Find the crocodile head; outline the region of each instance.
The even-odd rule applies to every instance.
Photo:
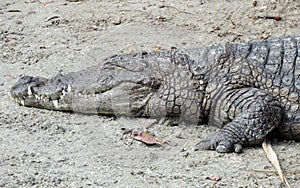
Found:
[[[153,95],[153,91],[157,89],[158,85],[151,80],[150,78],[139,72],[135,72],[121,69],[109,69],[111,68],[100,70],[95,68],[95,67],[81,72],[71,73],[64,75],[60,74],[50,79],[39,77],[25,76],[20,78],[18,82],[11,88],[10,92],[14,101],[23,106],[33,107],[54,110],[80,112],[78,113],[98,114],[117,115],[115,114],[125,115],[129,115],[133,112],[138,114],[146,104],[151,95]]]

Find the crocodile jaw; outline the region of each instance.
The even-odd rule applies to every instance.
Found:
[[[21,78],[11,89],[10,93],[14,101],[20,105],[25,106],[54,110],[65,111],[70,111],[89,114],[124,115],[133,115],[130,113],[139,111],[148,103],[149,98],[154,94],[148,91],[152,90],[148,86],[141,84],[129,82],[121,82],[117,84],[113,84],[109,81],[103,82],[94,82],[88,83],[84,86],[80,86],[72,84],[72,79],[69,80],[59,76],[55,77],[61,79],[47,79],[39,77],[34,77],[26,76]]]
[[[66,111],[77,111],[83,113],[97,113],[96,108],[94,104],[99,97],[100,93],[98,95],[97,92],[89,94],[88,88],[88,84],[86,87],[76,87],[72,85],[71,81],[62,81],[58,79],[54,81],[51,79],[47,79],[39,77],[24,76],[11,88],[10,92],[11,96],[16,103],[23,106],[40,108],[53,110]]]
[[[70,98],[72,94],[72,88],[70,84],[66,85],[62,84],[53,85],[49,84],[48,80],[44,78],[38,77],[24,76],[11,88],[10,92],[11,96],[15,102],[23,106],[27,106],[34,107],[50,109],[54,110],[58,110],[71,111],[71,103]]]

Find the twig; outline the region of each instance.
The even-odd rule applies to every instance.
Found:
[[[21,10],[14,9],[12,10],[8,10],[8,12],[21,12]]]
[[[277,155],[274,150],[273,150],[271,145],[270,142],[265,139],[262,144],[263,149],[266,154],[266,155],[269,160],[273,165],[275,167],[282,182],[283,183],[289,188],[290,188],[290,186],[283,174],[283,172],[280,166],[279,161]]]

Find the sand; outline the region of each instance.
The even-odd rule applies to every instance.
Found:
[[[162,49],[199,47],[212,44],[223,44],[227,42],[241,42],[263,37],[269,37],[299,34],[300,5],[299,1],[268,1],[258,0],[255,7],[251,1],[230,0],[210,1],[200,0],[178,1],[172,0],[150,1],[132,1],[54,0],[1,0],[0,5],[0,108],[0,187],[280,187],[280,179],[276,174],[260,171],[275,171],[265,156],[261,146],[245,148],[243,153],[220,154],[214,151],[194,151],[194,145],[201,139],[218,129],[204,125],[172,126],[156,125],[148,130],[156,135],[177,144],[160,147],[147,146],[137,141],[125,142],[121,128],[138,129],[147,121],[141,118],[108,117],[59,112],[18,106],[11,99],[9,93],[10,87],[23,75],[43,76],[49,78],[60,72],[76,71],[101,62],[104,58],[114,54]],[[300,143],[289,141],[274,142],[274,149],[278,154],[287,179],[293,188],[300,185]],[[264,16],[278,16],[283,20],[265,19]],[[220,177],[219,181],[212,181],[207,177]]]

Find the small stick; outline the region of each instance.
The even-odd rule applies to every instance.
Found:
[[[8,12],[21,12],[21,10],[8,10]]]
[[[262,19],[272,19],[278,21],[282,20],[282,17],[280,16],[258,16],[253,18]]]

